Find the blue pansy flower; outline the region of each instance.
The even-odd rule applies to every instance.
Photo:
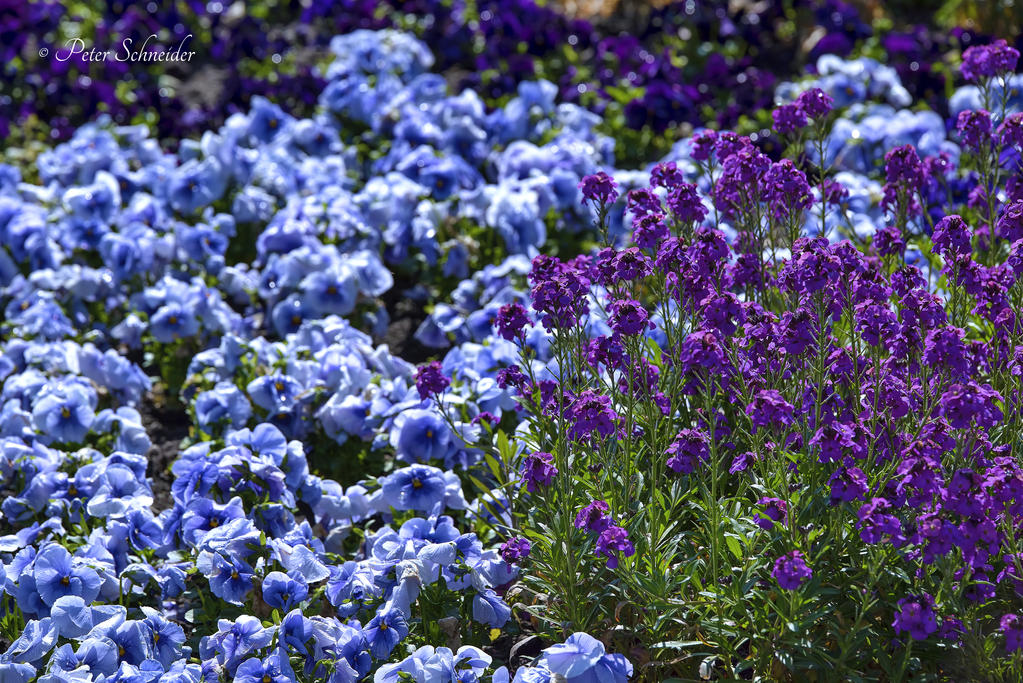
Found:
[[[435,467],[417,464],[400,469],[389,475],[380,479],[382,499],[384,503],[397,510],[411,510],[432,511],[441,508],[445,499],[447,483],[443,471]]]

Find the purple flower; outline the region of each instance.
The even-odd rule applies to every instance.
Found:
[[[611,525],[612,521],[609,515],[609,507],[607,503],[602,500],[594,500],[578,512],[575,519],[574,524],[577,529],[585,529],[599,534]]]
[[[865,474],[859,467],[840,467],[828,478],[831,489],[830,499],[833,506],[841,502],[848,502],[862,498],[868,491],[867,479]]]
[[[673,442],[666,450],[666,455],[670,456],[667,461],[667,465],[675,472],[689,474],[695,471],[696,465],[709,461],[708,437],[703,431],[695,429],[684,429],[678,433]]]
[[[501,546],[499,552],[506,563],[511,564],[516,564],[521,560],[529,556],[531,549],[531,543],[525,538],[520,536],[516,536],[504,542]]]
[[[782,499],[771,497],[762,497],[757,502],[758,505],[763,507],[763,517],[758,513],[754,514],[754,520],[763,530],[773,530],[775,522],[787,523],[787,517],[788,507],[786,502]]]
[[[678,186],[684,182],[684,177],[682,173],[678,168],[676,163],[672,161],[657,163],[651,171],[650,180],[652,185],[667,188],[669,190]]]
[[[627,210],[638,217],[661,213],[662,207],[660,198],[648,188],[637,188],[628,192],[626,202]]]
[[[900,521],[888,512],[892,506],[885,498],[875,498],[861,506],[858,511],[859,520],[856,525],[859,530],[860,537],[865,543],[872,544],[879,543],[886,535],[898,543],[902,541],[902,529]]]
[[[725,337],[731,336],[736,330],[737,325],[745,322],[745,312],[739,299],[729,291],[718,295],[711,295],[700,302],[703,318],[703,326],[717,331]]]
[[[969,110],[960,112],[957,121],[957,129],[964,144],[977,152],[990,143],[992,126],[991,115],[985,110]]]
[[[440,361],[433,361],[418,368],[415,378],[415,384],[421,399],[426,399],[443,392],[450,384],[450,379],[443,375]]]
[[[819,428],[809,443],[820,448],[818,459],[820,463],[838,462],[842,460],[845,453],[856,446],[854,429],[848,425],[832,421]]]
[[[657,213],[643,216],[638,220],[633,223],[633,240],[638,247],[645,248],[655,248],[665,239],[669,236],[670,232],[662,214]]]
[[[589,200],[602,205],[614,203],[618,197],[617,186],[616,181],[605,172],[601,171],[595,174],[584,176],[578,186],[581,190],[585,200]]]
[[[624,282],[630,282],[644,278],[652,272],[649,258],[635,247],[619,250],[611,260],[612,273],[610,279],[611,283]]]
[[[1010,252],[1005,264],[1012,270],[1016,278],[1023,277],[1023,237],[1013,242],[1010,248]]]
[[[754,427],[767,427],[775,425],[787,425],[793,422],[793,406],[786,401],[777,390],[759,390],[747,408],[747,412],[751,419]]]
[[[936,224],[932,234],[932,240],[935,250],[944,257],[949,258],[972,253],[971,236],[971,229],[959,215],[950,215],[943,218]]]
[[[646,331],[648,327],[648,321],[649,315],[647,311],[639,302],[629,299],[615,300],[610,306],[609,324],[614,331],[625,336],[637,335]]]
[[[1023,620],[1018,614],[1009,613],[1004,615],[1000,620],[999,630],[1004,636],[1006,640],[1006,650],[1011,653],[1019,650],[1023,650]]]
[[[901,256],[904,252],[907,244],[903,238],[902,232],[896,225],[887,225],[876,231],[874,235],[874,245],[881,256],[897,255]]]
[[[520,304],[515,302],[502,305],[497,315],[495,324],[501,337],[507,340],[511,341],[522,336],[526,327],[530,326],[531,322],[525,308]]]
[[[588,437],[595,431],[603,438],[610,437],[615,431],[615,424],[618,416],[612,408],[610,398],[591,390],[585,390],[567,407],[566,416],[570,422],[569,437],[574,440]]]
[[[938,628],[936,615],[934,611],[934,600],[930,595],[923,593],[919,595],[911,595],[898,600],[898,608],[892,625],[897,633],[907,632],[913,640],[924,640]]]
[[[703,369],[714,371],[724,366],[724,355],[717,335],[713,331],[699,330],[690,334],[682,343],[680,353],[680,363],[684,372],[693,373]]]
[[[532,493],[540,486],[548,486],[558,473],[558,469],[552,464],[553,460],[552,454],[544,452],[535,452],[525,457],[521,468],[521,475],[527,486],[527,490]]]
[[[885,170],[888,183],[894,185],[900,184],[912,191],[914,191],[924,184],[925,179],[922,164],[915,148],[911,145],[903,145],[890,150],[885,157]]]
[[[780,105],[772,111],[772,116],[774,123],[774,130],[782,135],[790,134],[806,126],[808,122],[806,113],[798,103]]]
[[[532,285],[531,291],[532,307],[537,311],[544,314],[541,320],[548,331],[558,327],[573,327],[589,307],[587,296],[591,284],[588,277],[571,263],[563,263],[558,259],[541,254],[534,258],[530,278]]]
[[[834,108],[834,101],[832,97],[819,88],[812,88],[803,92],[797,97],[796,104],[811,118],[819,118],[829,113]]]
[[[760,181],[762,195],[769,203],[773,214],[777,217],[783,219],[803,211],[812,205],[812,195],[805,174],[789,159],[784,159],[772,164],[763,175]]]
[[[1003,146],[1010,147],[1023,147],[1023,112],[1017,112],[1007,116],[997,129],[998,137]]]
[[[717,135],[716,131],[710,130],[706,130],[690,138],[691,152],[691,157],[696,161],[707,161],[715,151],[717,146]]]
[[[887,343],[896,337],[899,331],[898,319],[887,303],[879,304],[872,301],[868,301],[855,305],[855,326],[865,341],[874,347],[883,341]]]
[[[961,74],[967,80],[976,82],[987,78],[1010,73],[1015,69],[1020,53],[1014,48],[1008,45],[1005,40],[1001,39],[987,45],[972,46],[964,51],[962,57]]]
[[[827,239],[822,237],[814,238],[800,237],[792,245],[792,258],[784,263],[780,276],[780,283],[784,289],[803,294],[812,294],[838,281],[842,274],[842,263],[832,250]]]
[[[812,577],[813,572],[806,563],[801,552],[796,549],[776,559],[772,575],[778,582],[780,587],[787,590],[795,590],[805,581]]]
[[[927,365],[949,373],[953,378],[964,378],[969,375],[970,367],[967,348],[964,342],[965,334],[964,330],[951,326],[942,326],[931,330],[925,335],[923,350],[923,360]]]
[[[941,397],[939,407],[940,414],[945,417],[954,429],[968,429],[972,420],[982,427],[993,427],[1003,419],[1003,414],[997,403],[1004,401],[1001,395],[986,384],[982,386],[972,381],[965,384],[952,384]]]
[[[1001,214],[996,223],[996,228],[998,236],[1007,241],[1013,243],[1023,238],[1023,200],[1016,200],[1009,204],[1003,209]]]
[[[612,570],[618,567],[619,552],[626,557],[632,556],[634,552],[634,546],[628,538],[628,533],[624,528],[614,525],[609,525],[601,531],[597,541],[596,548],[597,555],[608,558],[606,566]]]
[[[708,212],[702,201],[696,186],[690,183],[680,183],[668,194],[666,202],[673,216],[678,220],[684,223],[701,223],[706,216]]]

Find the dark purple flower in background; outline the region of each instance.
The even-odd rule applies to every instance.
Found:
[[[610,306],[610,312],[608,323],[614,331],[622,335],[629,336],[641,334],[648,329],[649,321],[649,315],[647,311],[639,302],[628,299],[614,301]]]
[[[990,144],[992,126],[991,115],[985,110],[968,110],[960,112],[956,126],[963,143],[974,150],[978,151]]]
[[[924,640],[938,629],[936,614],[934,610],[935,604],[933,598],[924,592],[918,595],[910,595],[899,600],[893,626],[897,633],[908,633],[913,640]]]
[[[709,443],[707,433],[697,429],[683,429],[676,436],[673,442],[668,447],[665,454],[669,456],[666,464],[677,473],[692,474],[695,470],[697,465],[705,463],[709,460]]]
[[[442,367],[440,361],[433,361],[418,368],[415,379],[415,384],[421,399],[426,399],[443,392],[450,384],[450,379],[445,376],[442,372]]]
[[[762,507],[763,517],[759,512],[754,514],[753,518],[756,524],[765,530],[769,531],[773,529],[776,522],[784,524],[787,524],[788,504],[784,500],[773,497],[762,497],[757,501],[757,505]]]
[[[1020,53],[1014,48],[1008,45],[1005,40],[1001,39],[989,44],[973,46],[964,51],[962,57],[961,74],[967,80],[977,82],[992,77],[1008,74],[1015,69]]]
[[[820,118],[828,114],[834,108],[834,101],[831,96],[819,88],[812,88],[803,92],[797,97],[796,104],[811,118]]]
[[[954,429],[968,429],[973,421],[981,427],[991,428],[1002,421],[1003,413],[997,404],[1003,401],[1002,396],[987,384],[981,385],[973,381],[966,383],[957,383],[952,385],[945,391],[940,400],[939,411]]]
[[[650,178],[652,185],[666,188],[670,190],[679,186],[684,182],[684,177],[674,161],[669,161],[656,164],[651,171]]]
[[[532,547],[530,542],[525,538],[521,536],[516,536],[504,542],[501,546],[499,552],[506,563],[511,564],[515,564],[529,556]]]
[[[618,199],[617,182],[605,172],[601,171],[597,173],[589,175],[583,177],[578,186],[582,191],[584,200],[588,200],[601,205],[613,204]]]
[[[1016,614],[1012,613],[1007,613],[1001,617],[999,624],[999,630],[1005,638],[1006,644],[1006,650],[1011,653],[1019,650],[1023,650],[1023,618]]]
[[[674,187],[667,196],[666,203],[672,214],[676,219],[684,223],[701,223],[706,216],[708,212],[702,201],[696,186],[690,183],[683,182]]]
[[[602,438],[610,437],[615,431],[615,427],[618,416],[611,406],[611,401],[609,397],[591,390],[586,390],[573,400],[566,410],[566,418],[570,421],[569,437],[574,440],[589,437],[594,431]]]
[[[531,321],[525,308],[520,304],[516,302],[505,304],[499,309],[495,322],[497,328],[500,335],[505,339],[511,341],[521,337],[527,327],[531,325]]]
[[[841,467],[833,473],[829,479],[831,491],[830,496],[831,504],[835,505],[841,502],[849,502],[860,499],[867,493],[868,489],[866,474],[859,467]]]
[[[609,514],[609,506],[604,500],[595,500],[579,510],[576,516],[574,524],[577,529],[585,529],[599,534],[613,524]]]
[[[888,184],[901,185],[912,191],[916,191],[925,181],[922,164],[915,148],[911,145],[902,145],[887,152],[885,156],[885,171]]]
[[[631,557],[634,553],[634,547],[625,529],[616,525],[610,525],[601,531],[596,544],[596,555],[608,558],[606,566],[611,569],[618,568],[619,556]]]
[[[803,554],[796,549],[776,559],[771,575],[778,581],[780,587],[787,590],[796,590],[804,582],[812,577],[813,573],[810,567],[806,564]]]
[[[764,427],[788,425],[792,423],[794,407],[786,401],[777,390],[769,389],[759,390],[746,409],[754,427]]]
[[[521,475],[527,486],[527,490],[531,493],[536,491],[539,486],[549,486],[558,473],[558,469],[553,463],[553,455],[546,452],[535,452],[524,457],[521,469]]]
[[[795,103],[780,105],[772,111],[772,116],[774,124],[774,130],[780,134],[785,135],[795,132],[806,126],[808,122],[806,113],[799,104]]]
[[[902,529],[900,521],[888,511],[893,508],[887,499],[876,497],[860,507],[858,511],[859,520],[856,525],[859,530],[860,537],[865,543],[874,544],[881,542],[886,536],[898,542],[902,540]]]
[[[936,251],[946,258],[954,258],[972,253],[972,246],[971,241],[972,233],[969,227],[959,215],[950,215],[943,218],[935,225],[932,235],[932,241]]]
[[[1002,145],[1006,147],[1015,147],[1019,148],[1023,147],[1023,112],[1017,112],[1007,116],[997,129],[998,138]]]

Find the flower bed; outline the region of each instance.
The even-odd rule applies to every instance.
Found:
[[[27,165],[0,165],[0,383],[0,678],[15,681],[438,681],[1015,680],[1023,675],[1023,587],[1021,430],[1023,201],[1018,174],[1023,137],[1014,49],[1000,42],[966,51],[949,118],[923,107],[895,70],[875,60],[822,56],[808,75],[778,85],[768,136],[699,128],[662,158],[616,157],[608,119],[564,98],[564,84],[517,78],[498,107],[475,88],[450,89],[450,58],[405,32],[358,30],[335,36],[311,117],[262,97],[169,152],[142,126],[89,123]]]

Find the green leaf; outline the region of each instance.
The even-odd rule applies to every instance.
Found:
[[[741,559],[742,555],[742,548],[737,538],[732,535],[726,535],[725,540],[728,547],[736,559]]]

